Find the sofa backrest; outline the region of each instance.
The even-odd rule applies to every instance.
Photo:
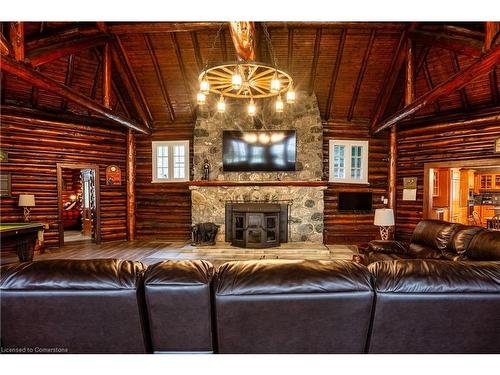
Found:
[[[500,261],[500,231],[484,231],[477,234],[472,238],[465,254],[467,258],[473,260],[496,261]]]
[[[147,329],[144,319],[142,292],[142,274],[145,266],[138,262],[109,259],[98,259],[94,260],[56,260],[31,262],[2,267],[0,278],[1,302],[1,335],[2,347],[14,350],[25,348],[33,353],[146,353],[149,349]]]
[[[314,261],[300,260],[296,261],[276,260],[274,261],[249,261],[224,263],[219,270],[215,285],[216,319],[218,349],[220,353],[360,353],[364,351],[368,332],[373,298],[373,293],[370,277],[366,267],[349,261]]]
[[[500,353],[500,262],[458,262],[427,260],[402,260],[386,262],[375,262],[368,267],[373,277],[376,297],[375,308],[368,348],[368,353]]]
[[[200,260],[185,260],[173,261],[169,260],[149,266],[145,274],[145,295],[149,320],[153,352],[213,352],[212,324],[211,283],[214,273],[213,267],[210,263]]]
[[[436,252],[438,255],[446,250],[453,235],[460,225],[458,224],[437,220],[422,220],[417,225],[412,235],[410,246],[410,251],[415,254],[422,253],[428,253]],[[432,257],[430,253],[428,257]]]
[[[470,244],[472,239],[479,233],[486,230],[484,228],[477,226],[473,226],[459,225],[456,229],[451,238],[448,244],[447,250],[454,254],[461,255],[465,255],[466,252]]]

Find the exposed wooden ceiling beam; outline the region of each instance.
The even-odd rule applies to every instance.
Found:
[[[12,47],[3,34],[4,33],[0,33],[0,53],[4,55],[8,55],[11,53]]]
[[[459,89],[460,96],[463,109],[465,112],[469,111],[469,103],[468,99],[467,94],[464,87],[463,87]],[[453,51],[450,51],[450,55],[452,62],[453,70],[454,74],[458,73],[461,70],[458,58],[457,53]]]
[[[219,35],[220,39],[220,44],[222,52],[223,61],[228,61],[228,54],[226,41],[225,32],[226,31],[222,30],[221,31]]]
[[[491,92],[492,102],[494,105],[498,105],[499,103],[498,83],[497,80],[496,69],[493,69],[490,73],[489,75],[490,89]]]
[[[215,30],[219,29],[221,22],[125,22],[115,23],[109,22],[107,24],[109,31],[115,34],[159,33],[200,31]],[[401,22],[332,22],[265,22],[268,28],[284,29],[293,28],[332,28],[371,29],[401,30],[406,28],[405,23]],[[226,25],[226,22],[221,23]]]
[[[429,91],[430,91],[434,88],[434,84],[428,67],[427,61],[424,61],[423,67],[424,75],[427,85]],[[441,112],[440,108],[439,101],[436,101],[433,103],[435,112],[438,114]]]
[[[76,39],[55,44],[28,51],[26,58],[29,63],[34,67],[42,65],[68,55],[77,53],[83,50],[89,49],[96,46],[104,44],[109,40],[109,36],[103,34],[101,35],[97,35]]]
[[[340,34],[338,48],[337,46],[337,51],[336,58],[330,81],[329,86],[327,101],[325,112],[325,121],[329,120],[335,91],[336,85],[337,80],[342,58],[343,51],[346,37],[346,29],[342,29]]]
[[[201,71],[203,70],[204,66],[198,39],[196,32],[190,32],[194,52],[195,54],[195,58],[197,65],[198,70]]]
[[[415,72],[414,57],[415,47],[413,42],[410,39],[407,43],[407,49],[405,69],[405,81],[404,102],[406,106],[414,100],[415,92],[415,82],[416,76]]]
[[[372,118],[371,127],[375,126],[382,118],[386,110],[393,90],[403,65],[406,57],[406,50],[408,30],[405,30],[401,33],[400,38],[389,68],[384,79],[385,84],[380,92],[376,102],[375,112]]]
[[[479,60],[452,76],[446,81],[437,86],[432,90],[421,96],[412,103],[394,114],[379,124],[374,128],[373,133],[377,133],[397,123],[430,104],[432,104],[442,97],[464,86],[475,79],[490,72],[496,65],[500,63],[500,46],[496,46],[482,56]]]
[[[486,34],[485,32],[484,50],[487,51],[498,43],[500,42],[500,22],[486,22],[485,24]]]
[[[23,61],[25,56],[24,33],[24,22],[11,22],[9,30],[10,36],[10,40],[12,47],[13,55],[15,59],[19,61]]]
[[[287,68],[290,74],[292,74],[293,66],[293,48],[294,30],[295,29],[291,28],[288,31],[288,38],[287,53],[288,51],[287,58]]]
[[[74,65],[75,55],[71,54],[68,59],[67,66],[65,81],[65,85],[69,88],[71,88],[72,82],[73,81]],[[68,103],[66,99],[63,98],[61,104],[61,110],[62,112],[66,112]]]
[[[128,56],[123,46],[119,37],[116,35],[113,41],[112,56],[112,61],[115,68],[125,86],[132,103],[136,109],[137,112],[143,123],[150,127],[152,123],[152,116],[146,101],[144,94],[130,63]]]
[[[24,64],[20,63],[9,57],[1,55],[1,70],[14,75],[24,81],[41,89],[48,91],[68,100],[80,106],[91,110],[96,113],[109,119],[115,123],[125,127],[133,129],[145,134],[149,134],[149,129],[142,125],[130,119],[121,116],[97,102],[92,100],[73,89],[69,88],[58,82],[52,79],[47,77]]]
[[[480,41],[462,36],[445,34],[446,33],[438,33],[420,30],[411,30],[407,35],[413,40],[420,43],[445,49],[453,51],[459,54],[462,54],[477,58],[481,56],[483,45]]]
[[[309,81],[308,90],[309,94],[314,92],[314,88],[316,76],[316,72],[318,63],[322,33],[322,29],[318,28],[317,30],[316,28],[315,40],[313,52],[313,58],[311,66]]]
[[[27,50],[32,50],[68,41],[85,37],[93,36],[101,32],[96,28],[95,24],[85,24],[79,23],[77,24],[71,24],[68,26],[57,28],[48,29],[44,31],[29,37],[26,37],[25,45]]]
[[[475,39],[479,41],[483,42],[485,38],[485,33],[460,26],[443,24],[426,23],[421,25],[422,29],[426,31],[431,31],[439,33],[444,33],[455,36],[460,36],[471,39]]]
[[[168,110],[169,116],[172,122],[176,121],[175,120],[175,114],[167,88],[166,82],[163,76],[155,50],[152,44],[150,36],[147,34],[145,34],[144,37],[145,42],[150,55],[150,57],[154,67],[158,83],[159,83],[163,98]]]
[[[347,118],[348,121],[351,121],[353,117],[354,111],[359,94],[361,86],[366,69],[369,58],[371,53],[375,38],[376,34],[376,30],[374,29],[370,32],[370,37],[366,48],[364,53],[360,70],[357,77],[353,94],[349,108]]]
[[[172,44],[181,73],[186,90],[189,97],[189,102],[191,109],[191,116],[194,121],[196,118],[195,114],[196,106],[194,102],[193,94],[191,89],[190,82],[188,79],[186,70],[182,55],[178,41],[175,33],[171,33],[170,36]]]

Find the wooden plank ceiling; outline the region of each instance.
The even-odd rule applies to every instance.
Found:
[[[298,94],[314,92],[317,96],[322,119],[326,121],[369,123],[377,108],[403,33],[407,32],[415,42],[416,98],[477,60],[484,37],[484,25],[480,23],[446,25],[430,23],[417,24],[414,31],[408,32],[409,23],[275,23],[269,24],[269,30],[278,65],[292,74]],[[195,96],[198,88],[197,76],[204,65],[235,59],[235,53],[227,27],[223,25],[220,37],[212,48],[220,23],[140,23],[130,24],[108,23],[105,28],[122,50],[126,62],[151,115],[155,129],[159,129],[173,122],[192,123],[196,116]],[[102,100],[102,46],[96,46],[39,66],[40,72],[98,101]],[[498,106],[499,92],[497,72],[493,71],[420,111],[416,116],[428,116],[450,113],[465,113],[486,107]],[[90,116],[87,111],[50,93],[31,87],[13,76],[7,74],[2,77],[2,103],[39,109],[51,112],[66,112]],[[25,36],[28,54],[44,36],[52,36],[76,28],[88,34],[100,32],[103,28],[93,23],[27,22],[25,26]],[[113,69],[113,93],[110,104],[117,112],[138,118],[117,72]],[[387,117],[402,107],[404,72],[402,68],[391,94],[383,117]],[[259,59],[270,63],[270,52],[261,33],[258,41]],[[2,23],[2,34],[8,35],[8,24]],[[436,39],[435,35],[445,36]]]

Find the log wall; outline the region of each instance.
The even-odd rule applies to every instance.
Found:
[[[100,172],[101,235],[103,241],[126,239],[126,210],[125,159],[126,151],[125,132],[117,128],[104,127],[95,120],[97,126],[82,125],[78,123],[59,123],[48,121],[36,121],[29,117],[25,119],[13,119],[6,115],[1,118],[1,130],[0,139],[2,150],[8,152],[8,162],[1,165],[2,172],[11,172],[12,198],[1,198],[1,207],[0,221],[5,222],[16,222],[23,221],[22,210],[17,206],[19,194],[35,194],[36,204],[31,213],[32,220],[49,224],[49,229],[45,231],[45,246],[57,248],[59,239],[58,228],[57,184],[56,163],[83,163],[98,164]],[[105,167],[111,164],[117,164],[122,170],[122,186],[106,186],[105,181]]]
[[[389,144],[387,131],[373,137],[369,136],[369,127],[368,123],[340,122],[328,122],[323,124],[323,156],[324,170],[327,180],[329,171],[329,139],[352,139],[369,141],[369,156],[368,185],[343,184],[329,183],[325,195],[324,226],[325,230],[324,237],[326,244],[357,244],[379,238],[379,229],[373,225],[374,214],[349,214],[337,212],[338,191],[367,192],[373,192],[373,209],[383,208],[382,196],[387,197],[388,161]]]
[[[453,125],[439,124],[437,120],[426,124],[398,127],[397,197],[396,237],[408,241],[416,225],[423,217],[424,164],[428,162],[453,161],[492,158],[498,158],[500,163],[500,153],[494,153],[494,140],[500,137],[500,126],[499,122],[477,123],[471,126],[458,123]],[[416,201],[402,201],[402,195],[403,177],[418,177],[417,197]]]
[[[136,200],[137,204],[136,211],[136,233],[138,239],[157,238],[173,241],[184,241],[190,239],[191,215],[191,195],[187,182],[175,183],[168,182],[160,183],[152,183],[152,141],[190,140],[190,164],[192,168],[193,124],[169,124],[163,128],[155,130],[151,136],[141,135],[136,135]]]

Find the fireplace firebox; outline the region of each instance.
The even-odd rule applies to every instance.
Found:
[[[278,246],[288,240],[288,203],[226,203],[226,242],[231,242],[231,245],[248,248],[265,248]]]

